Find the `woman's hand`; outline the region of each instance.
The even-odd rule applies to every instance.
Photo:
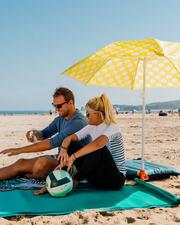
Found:
[[[61,148],[61,150],[59,154],[57,159],[59,162],[58,166],[55,168],[57,169],[61,168],[67,165],[67,163],[69,159],[69,157],[66,149]]]
[[[7,154],[9,156],[17,155],[21,153],[21,149],[19,148],[9,148],[11,149],[6,149],[0,152],[0,154]]]
[[[76,159],[73,153],[69,158],[67,162],[67,171],[69,172],[73,164]]]
[[[57,159],[59,162],[58,166],[54,169],[58,169],[68,165],[69,160],[69,156],[67,152],[69,146],[72,140],[73,141],[77,141],[78,139],[76,135],[74,134],[73,134],[69,136],[64,139],[61,145],[61,149],[60,154],[59,154]]]

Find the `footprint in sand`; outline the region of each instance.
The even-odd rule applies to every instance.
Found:
[[[116,215],[112,212],[103,211],[98,213],[105,217],[108,216],[114,216]]]
[[[180,212],[177,212],[179,213],[175,213],[177,214],[175,215],[173,220],[178,223],[180,222]]]
[[[145,214],[139,214],[141,215],[137,216],[137,219],[149,220],[149,215]]]
[[[129,223],[133,223],[136,222],[136,219],[132,217],[126,217],[126,221],[129,225]]]

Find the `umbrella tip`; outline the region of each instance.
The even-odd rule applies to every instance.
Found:
[[[149,178],[148,173],[144,170],[140,170],[140,172],[139,170],[137,174],[141,180],[146,181],[144,180],[149,180]]]

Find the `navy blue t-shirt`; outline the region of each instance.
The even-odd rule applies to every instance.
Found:
[[[57,116],[49,125],[49,126],[42,130],[43,139],[49,139],[51,148],[56,148],[57,146],[59,151],[61,148],[62,140],[63,142],[64,138],[74,133],[75,133],[87,125],[87,121],[84,115],[78,110],[76,110],[76,111],[73,115],[69,120],[67,120],[63,117]],[[83,146],[89,143],[89,139],[87,138],[84,139],[78,142]]]

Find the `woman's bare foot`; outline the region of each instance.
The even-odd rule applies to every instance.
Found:
[[[39,190],[34,192],[35,195],[39,195],[43,194],[47,192],[47,190],[46,186],[44,186]]]

